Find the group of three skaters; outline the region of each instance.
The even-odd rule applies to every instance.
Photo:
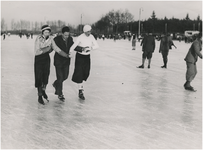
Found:
[[[61,101],[65,101],[65,98],[63,94],[63,82],[68,78],[69,72],[70,60],[72,56],[73,51],[77,51],[76,55],[74,72],[72,77],[72,81],[78,84],[78,95],[80,99],[85,100],[83,90],[83,83],[88,79],[90,72],[90,67],[91,63],[90,56],[91,50],[97,49],[99,47],[94,37],[91,33],[91,26],[85,25],[83,29],[84,33],[77,37],[75,43],[70,35],[70,29],[66,26],[62,28],[62,35],[57,36],[54,38],[50,37],[51,29],[48,25],[44,25],[41,29],[41,34],[36,38],[35,45],[35,61],[34,65],[35,79],[35,86],[38,91],[38,102],[44,105],[43,97],[48,101],[48,97],[45,91],[47,86],[50,72],[50,58],[49,53],[55,50],[54,60],[54,64],[56,72],[56,79],[53,84],[53,86],[55,89],[55,93]]]

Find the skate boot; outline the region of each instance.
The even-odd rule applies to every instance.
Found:
[[[137,68],[144,68],[144,65],[140,65],[142,66],[138,66]]]
[[[64,95],[60,95],[58,96],[59,100],[62,100],[60,101],[65,102],[65,99]]]
[[[85,100],[84,93],[83,95],[83,90],[79,90],[79,95],[78,95],[80,99]]]
[[[148,65],[148,69],[150,69],[150,65]]]
[[[164,66],[161,66],[161,68],[167,68],[166,65],[162,65]]]
[[[49,102],[48,97],[44,89],[42,92],[42,96]]]
[[[191,91],[196,92],[196,90],[191,86],[187,87],[185,87],[185,89]]]
[[[45,105],[44,101],[43,100],[42,96],[38,96],[38,102],[43,105]]]
[[[57,94],[56,90],[57,92],[55,81],[52,85],[55,89],[55,95],[57,95]]]

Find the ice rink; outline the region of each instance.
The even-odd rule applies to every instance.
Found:
[[[197,66],[198,73],[191,85],[198,91],[196,92],[186,91],[183,87],[185,80],[186,65],[184,58],[191,44],[186,44],[183,42],[173,41],[177,48],[173,48],[169,53],[168,69],[163,69],[159,67],[163,65],[162,57],[159,52],[159,41],[156,41],[156,48],[152,60],[150,69],[147,68],[147,60],[144,69],[137,68],[141,63],[141,59],[142,53],[140,43],[136,42],[136,50],[132,50],[131,43],[127,40],[107,40],[98,39],[99,49],[92,52],[91,57],[91,73],[89,78],[84,87],[85,101],[79,100],[77,86],[71,80],[74,68],[74,56],[71,61],[69,78],[64,83],[64,95],[67,101],[63,102],[59,101],[54,92],[52,84],[56,78],[55,69],[53,65],[53,60],[54,52],[50,53],[51,59],[51,70],[47,92],[50,102],[44,105],[40,105],[37,100],[37,91],[34,86],[34,43],[36,35],[33,39],[26,39],[25,35],[21,40],[17,35],[12,35],[4,40],[1,39],[1,148],[6,149],[111,149],[202,149],[202,60],[198,59]]]

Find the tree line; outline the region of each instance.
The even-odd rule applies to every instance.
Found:
[[[172,33],[184,33],[184,31],[189,30],[195,30],[202,31],[202,20],[201,20],[199,15],[198,14],[197,19],[192,20],[189,18],[189,14],[186,14],[186,17],[182,19],[178,19],[174,17],[173,17],[169,19],[166,17],[162,19],[157,18],[155,12],[156,11],[153,11],[151,16],[147,19],[143,20],[137,21],[134,20],[134,16],[126,9],[124,11],[120,9],[121,10],[112,10],[108,12],[108,13],[104,15],[96,22],[92,24],[93,32],[95,32],[99,34],[109,34],[122,33],[125,31],[130,31],[133,33],[137,34],[139,27],[141,33],[151,32],[154,33],[163,33],[167,32]],[[32,22],[24,20],[16,21],[13,19],[11,22],[11,28],[10,32],[28,32],[39,33],[43,24],[47,24],[50,25],[51,29],[52,29],[53,33],[59,32],[61,31],[61,27],[67,25],[65,21],[60,20],[40,22],[34,21],[36,22]],[[77,26],[74,26],[70,24],[68,24],[72,32],[77,33],[81,33],[83,25],[81,24]],[[7,31],[8,29],[7,25],[4,18],[1,18],[1,31]]]
[[[201,20],[199,15],[198,14],[197,19],[193,20],[189,19],[189,14],[186,14],[186,17],[182,19],[178,19],[174,17],[173,16],[170,20],[166,17],[162,19],[158,19],[156,16],[155,11],[153,11],[151,16],[148,19],[140,21],[140,29],[141,33],[151,32],[154,33],[167,33],[165,32],[174,33],[184,33],[184,31],[189,30],[195,30],[202,31],[202,20]],[[116,33],[122,33],[125,31],[130,31],[133,33],[138,34],[139,24],[139,19],[138,21],[134,21],[133,16],[132,14],[128,12],[128,10],[123,11],[121,10],[116,10],[118,11],[111,10],[111,11],[106,14],[106,15],[102,16],[100,20],[93,24],[93,26],[97,32],[104,33],[109,33],[107,32]]]

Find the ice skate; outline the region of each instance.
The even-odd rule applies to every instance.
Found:
[[[45,91],[43,89],[42,94],[42,95],[49,103],[48,97]]]
[[[83,90],[79,90],[79,98],[83,100],[85,100],[84,93],[83,95]]]
[[[58,96],[59,100],[60,100],[64,102],[65,102],[65,98],[64,95],[60,95]]]
[[[150,65],[148,65],[148,69],[150,69]]]
[[[140,65],[142,66],[138,66],[137,68],[144,68],[144,65]]]
[[[185,87],[185,89],[191,91],[196,92],[198,90],[196,90],[191,86],[187,87]]]
[[[43,100],[42,96],[39,96],[38,98],[38,102],[43,105],[45,105],[44,101]]]

